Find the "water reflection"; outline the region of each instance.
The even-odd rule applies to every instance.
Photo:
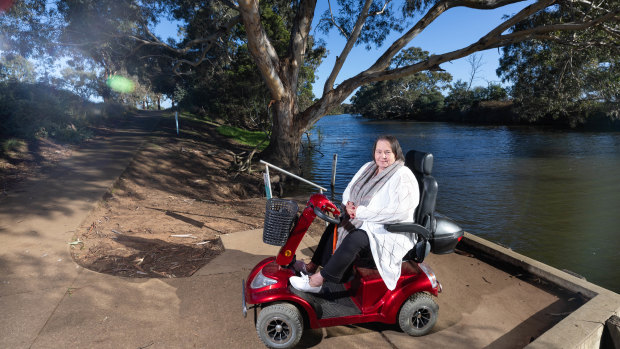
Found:
[[[468,231],[510,247],[516,251],[561,269],[568,269],[585,276],[589,280],[620,293],[620,236],[617,232],[620,224],[620,133],[586,133],[551,131],[525,127],[473,126],[439,123],[428,123],[385,121],[372,121],[349,115],[323,117],[310,132],[309,140],[317,151],[306,151],[301,154],[303,175],[328,189],[330,184],[332,155],[338,153],[338,165],[335,191],[338,198],[357,169],[364,163],[371,160],[372,143],[378,134],[392,134],[399,139],[404,151],[415,149],[432,152],[435,157],[434,175],[440,184],[437,210],[454,218]],[[307,192],[313,189],[303,187]]]

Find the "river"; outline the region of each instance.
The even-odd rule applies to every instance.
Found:
[[[557,131],[531,127],[481,126],[432,122],[375,121],[348,114],[327,116],[321,119],[304,139],[304,148],[300,154],[303,176],[326,188],[330,188],[333,153],[338,155],[335,195],[338,201],[348,182],[361,165],[371,160],[372,144],[378,134],[391,134],[398,138],[405,153],[412,149],[434,153],[433,175],[440,184],[436,210],[456,220],[468,232],[501,244],[527,256],[560,269],[566,269],[586,277],[588,281],[620,293],[620,133]]]

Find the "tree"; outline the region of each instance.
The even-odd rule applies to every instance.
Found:
[[[381,81],[363,86],[356,92],[352,99],[353,111],[372,118],[419,118],[429,114],[437,114],[443,109],[444,99],[441,91],[449,82],[452,78],[449,73],[434,71],[418,72],[409,76],[393,80]],[[392,69],[422,61],[428,58],[429,53],[418,48],[409,48],[404,50],[394,58],[391,67]]]
[[[390,69],[392,58],[443,13],[449,9],[460,6],[483,10],[497,8],[523,1],[515,0],[443,0],[439,1],[423,0],[405,1],[401,12],[408,18],[418,11],[424,11],[422,17],[385,50],[384,54],[369,68],[335,86],[335,82],[353,46],[357,44],[381,44],[390,30],[401,30],[400,21],[396,21],[396,10],[391,2],[376,2],[369,0],[363,2],[339,0],[339,11],[337,15],[326,13],[324,18],[329,28],[337,28],[348,41],[338,56],[320,98],[305,110],[299,110],[296,98],[299,69],[303,65],[311,23],[314,17],[316,1],[296,1],[290,5],[294,10],[289,47],[285,55],[279,56],[262,24],[258,0],[239,0],[238,2],[222,1],[232,10],[238,11],[240,20],[245,29],[250,52],[268,86],[273,102],[273,128],[269,146],[264,153],[264,157],[288,168],[297,169],[299,145],[302,133],[310,127],[333,107],[341,103],[359,87],[374,82],[397,79],[426,70],[437,69],[442,63],[464,57],[475,52],[524,41],[533,38],[543,39],[558,31],[576,31],[598,26],[608,22],[615,26],[620,10],[617,2],[608,2],[597,5],[592,3],[588,13],[578,14],[569,21],[555,22],[551,21],[523,30],[509,30],[519,23],[538,13],[547,11],[561,3],[573,1],[538,0],[510,17],[477,41],[458,50],[430,56],[425,61]],[[562,11],[574,11],[570,6],[565,6]],[[617,27],[611,28],[617,32]]]
[[[4,56],[0,56],[0,81],[5,80],[16,80],[14,81],[33,83],[35,80],[34,65],[29,61],[20,55],[11,53]]]
[[[512,93],[516,112],[524,118],[532,121],[545,117],[564,118],[573,126],[583,122],[589,115],[601,112],[617,118],[620,110],[620,47],[618,41],[620,33],[616,28],[605,23],[595,28],[575,33],[555,33],[552,40],[544,41],[538,39],[509,45],[504,48],[498,71],[504,81],[513,82]],[[520,24],[521,30],[528,30],[551,17],[559,21],[571,21],[567,13],[561,5],[552,10],[538,15]],[[588,11],[582,4],[574,4],[580,11]],[[575,45],[576,39],[583,45]]]
[[[470,66],[470,77],[468,85],[468,88],[471,89],[474,81],[476,79],[477,75],[477,74],[484,64],[482,60],[482,55],[478,54],[479,53],[475,53],[469,56],[468,55],[467,61]]]

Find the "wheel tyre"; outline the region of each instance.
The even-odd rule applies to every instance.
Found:
[[[424,293],[416,293],[410,297],[403,305],[400,310],[398,318],[400,328],[406,333],[412,336],[422,336],[428,334],[432,329],[437,321],[438,311],[439,307],[430,294]]]
[[[303,319],[299,311],[294,305],[286,303],[280,303],[265,307],[260,312],[257,319],[256,328],[259,337],[266,346],[270,348],[289,348],[293,347],[300,341],[303,330]]]

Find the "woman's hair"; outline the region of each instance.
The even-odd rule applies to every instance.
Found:
[[[373,146],[372,155],[372,159],[374,159],[374,156],[376,148],[378,141],[382,140],[386,141],[390,143],[391,149],[395,156],[395,159],[398,160],[405,161],[405,157],[404,156],[400,145],[398,141],[394,136],[388,135],[380,135],[375,141]]]

